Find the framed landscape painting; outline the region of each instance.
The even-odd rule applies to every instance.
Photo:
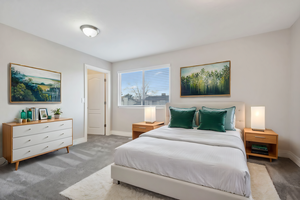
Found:
[[[224,62],[219,62],[200,65],[191,66],[187,67],[180,67],[181,87],[181,97],[187,97],[222,96],[230,96],[231,84],[231,61],[222,61]]]
[[[10,66],[10,103],[61,103],[61,73],[53,71],[41,69],[33,67],[11,63]]]

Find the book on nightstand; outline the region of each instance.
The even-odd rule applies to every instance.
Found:
[[[253,153],[265,155],[269,155],[268,149],[266,145],[261,145],[253,144],[251,148],[251,153]]]

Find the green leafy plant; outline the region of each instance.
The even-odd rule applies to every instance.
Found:
[[[61,111],[61,108],[58,108],[51,111],[55,114],[53,115],[60,115],[64,112]]]

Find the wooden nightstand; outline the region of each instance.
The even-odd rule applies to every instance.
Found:
[[[137,138],[142,134],[151,130],[157,129],[158,128],[164,125],[164,122],[154,122],[153,124],[149,123],[141,122],[140,123],[136,123],[132,124],[132,140],[136,139]]]
[[[254,131],[250,128],[245,128],[244,131],[244,143],[246,151],[247,157],[248,159],[250,155],[251,156],[255,156],[259,157],[268,158],[270,159],[270,162],[272,162],[272,159],[278,159],[278,134],[274,132],[274,131],[270,129],[266,129],[264,132],[260,131]],[[269,151],[269,155],[260,155],[262,154],[251,153],[251,148],[252,144],[262,144],[267,145]]]

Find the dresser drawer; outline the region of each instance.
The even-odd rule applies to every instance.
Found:
[[[133,131],[142,132],[147,132],[154,129],[153,128],[153,127],[144,126],[140,125],[134,125],[133,127]]]
[[[18,126],[13,127],[13,137],[18,137],[36,134],[40,133],[51,132],[51,131],[67,129],[72,128],[72,120],[65,120],[67,121],[63,121],[44,123],[28,125]]]
[[[68,137],[72,137],[72,129],[66,129],[62,130],[44,133],[32,135],[21,137],[13,138],[13,149],[17,149],[26,147],[39,144],[48,142],[61,139]]]
[[[246,136],[246,141],[260,142],[263,143],[275,144],[277,143],[277,139],[276,136],[272,135],[265,135],[255,134],[251,134],[247,133]]]
[[[46,152],[61,148],[66,147],[72,145],[72,137],[68,137],[63,139],[57,140],[50,142],[36,145],[19,149],[15,150],[13,150],[13,161],[24,159],[30,157],[37,155],[42,154]]]

